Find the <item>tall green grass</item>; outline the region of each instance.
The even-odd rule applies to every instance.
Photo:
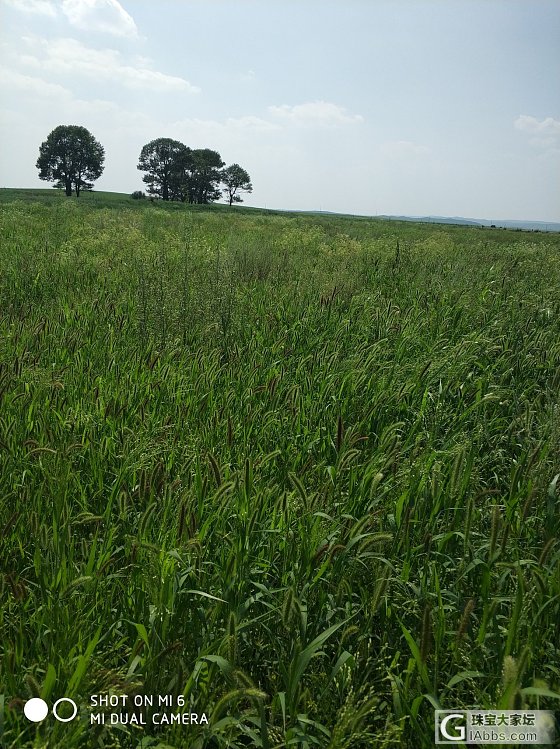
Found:
[[[59,200],[37,196],[35,201],[4,203],[0,221],[2,268],[0,279],[0,692],[4,692],[3,745],[7,747],[355,747],[432,747],[434,708],[556,707],[560,698],[560,402],[560,248],[557,236],[232,210],[190,210],[175,206]],[[89,726],[89,696],[108,693],[183,695],[190,710],[208,713],[209,726],[122,728]],[[72,697],[81,708],[78,720],[29,724],[21,707],[29,697]]]

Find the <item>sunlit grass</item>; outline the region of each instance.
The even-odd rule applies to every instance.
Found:
[[[560,689],[560,527],[558,475],[560,471],[560,246],[556,236],[232,210],[105,202],[102,195],[68,202],[55,197],[3,204],[0,222],[0,522],[1,538],[0,680],[5,701],[4,746],[13,747],[143,746],[198,747],[432,747],[434,708],[555,707]],[[211,725],[118,730],[89,724],[89,695],[108,692],[183,695],[193,711],[207,712]],[[31,725],[21,709],[30,696],[75,698],[82,720]]]

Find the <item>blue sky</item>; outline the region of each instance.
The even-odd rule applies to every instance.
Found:
[[[84,124],[106,148],[106,169],[96,188],[127,192],[143,187],[136,165],[141,146],[155,137],[173,137],[192,147],[216,148],[227,163],[238,162],[250,172],[255,190],[245,203],[273,208],[316,209],[366,214],[457,215],[494,219],[560,220],[560,2],[556,0],[338,0],[4,0],[0,0],[0,143],[0,186],[41,187],[35,166],[40,143],[57,124]]]

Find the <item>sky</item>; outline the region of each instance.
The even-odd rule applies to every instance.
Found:
[[[254,191],[244,199],[247,205],[284,209],[333,211],[366,215],[461,216],[491,219],[560,221],[560,0],[210,0],[0,0],[0,187],[45,187],[35,167],[40,144],[59,123],[86,126],[106,149],[105,170],[95,189],[129,193],[144,187],[137,165],[141,146],[158,137],[176,138],[192,148],[217,149],[227,164],[238,163],[251,175]]]

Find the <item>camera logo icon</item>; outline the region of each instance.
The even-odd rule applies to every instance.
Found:
[[[55,718],[60,722],[66,723],[71,721],[76,717],[78,710],[76,703],[71,699],[66,697],[62,697],[55,702],[52,708],[52,712]],[[40,698],[32,698],[25,703],[24,708],[24,714],[29,721],[37,723],[42,721],[47,717],[49,710],[47,702]],[[60,706],[65,703],[71,705],[72,709],[70,716],[62,716],[59,711]]]

